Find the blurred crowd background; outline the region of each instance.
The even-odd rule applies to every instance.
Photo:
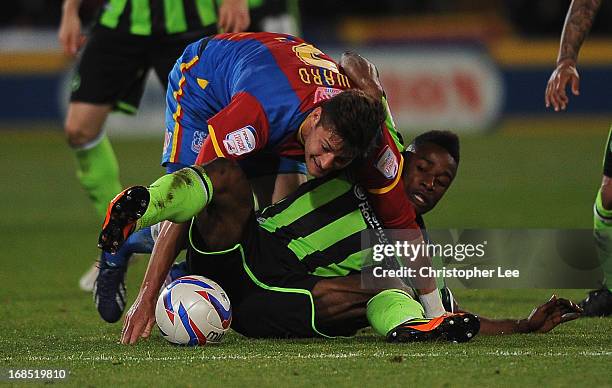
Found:
[[[264,0],[262,5],[277,10],[291,10],[290,15],[296,22],[291,30],[337,58],[346,49],[356,50],[377,64],[399,128],[409,132],[433,128],[451,128],[465,133],[556,128],[596,127],[605,132],[612,108],[612,3],[604,2],[579,58],[582,96],[571,99],[568,111],[558,114],[545,110],[543,94],[546,82],[555,65],[560,33],[570,0],[376,0],[329,1]],[[0,15],[0,112],[0,128],[61,128],[74,60],[63,55],[57,41],[57,29],[61,15],[62,0],[21,0],[4,3]],[[150,83],[136,118],[114,117],[107,123],[111,134],[149,133],[162,137],[164,106],[157,81]],[[94,20],[103,0],[82,0],[81,16],[85,24]]]

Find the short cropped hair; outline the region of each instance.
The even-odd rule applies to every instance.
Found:
[[[368,153],[376,144],[381,134],[381,125],[384,120],[385,115],[385,111],[381,101],[377,101],[359,90],[346,90],[321,104],[322,111],[321,116],[320,123],[331,130],[335,134],[343,140],[343,148],[352,156],[361,157],[365,157]]]
[[[417,148],[423,144],[430,143],[435,144],[445,149],[455,161],[458,167],[460,159],[460,144],[458,136],[454,132],[446,130],[431,130],[416,137],[411,145]],[[410,150],[410,145],[407,149]]]

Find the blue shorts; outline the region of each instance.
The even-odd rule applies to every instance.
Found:
[[[161,164],[170,172],[194,164],[201,148],[208,135],[208,128],[207,121],[228,104],[231,98],[228,94],[221,91],[212,83],[207,87],[202,87],[199,82],[203,79],[214,80],[215,76],[214,72],[219,71],[215,63],[215,55],[202,55],[208,41],[208,37],[187,46],[182,56],[178,59],[168,77],[168,86],[166,95],[165,132],[164,145]],[[306,167],[304,162],[282,157],[270,150],[265,149],[239,163],[249,178],[253,177],[283,173],[297,173],[306,174]],[[225,94],[224,98],[218,97]]]

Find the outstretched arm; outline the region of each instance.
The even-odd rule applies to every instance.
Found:
[[[573,0],[568,11],[562,33],[556,68],[551,75],[546,88],[545,97],[546,108],[552,105],[556,112],[560,109],[565,110],[569,100],[566,94],[565,89],[570,82],[573,95],[579,95],[579,76],[576,67],[579,51],[585,39],[591,28],[594,19],[601,4],[601,0]]]
[[[155,322],[155,308],[160,289],[168,273],[178,254],[184,247],[190,223],[176,224],[165,220],[161,227],[160,233],[151,256],[147,270],[138,295],[125,317],[121,340],[121,344],[135,344],[140,337],[147,338],[150,334]]]
[[[546,333],[562,323],[570,321],[579,317],[582,312],[582,309],[569,300],[562,298],[557,298],[554,294],[549,301],[535,308],[527,318],[515,320],[509,319],[491,319],[479,316],[481,325],[479,334],[488,335],[515,334],[516,333]]]

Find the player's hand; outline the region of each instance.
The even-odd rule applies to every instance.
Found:
[[[86,41],[86,37],[81,32],[81,22],[77,11],[65,11],[62,15],[61,23],[58,34],[58,39],[65,54],[72,56],[75,56]]]
[[[565,60],[558,64],[558,65],[551,75],[548,81],[545,94],[545,102],[547,109],[552,105],[555,111],[565,110],[569,101],[569,99],[566,93],[566,88],[570,82],[571,86],[571,90],[574,95],[579,95],[579,76],[574,60]]]
[[[219,9],[219,19],[218,26],[222,31],[227,33],[234,32],[241,32],[246,30],[250,24],[250,18],[247,0],[223,0],[222,4]]]
[[[579,318],[583,310],[572,301],[562,298],[558,298],[554,294],[549,301],[533,310],[527,319],[521,321],[518,325],[524,325],[523,332],[530,332],[545,333],[550,331],[561,323],[567,322]]]
[[[354,87],[361,90],[376,100],[380,100],[383,95],[383,88],[380,82],[377,69],[374,64],[373,64],[355,52],[348,51],[343,54],[340,60],[340,66],[343,71],[349,78],[353,86]]]
[[[155,323],[155,308],[156,302],[155,298],[147,297],[146,290],[142,290],[139,294],[136,300],[129,310],[125,317],[121,339],[121,344],[134,344],[138,341],[140,337],[145,338],[150,336],[153,326]]]

